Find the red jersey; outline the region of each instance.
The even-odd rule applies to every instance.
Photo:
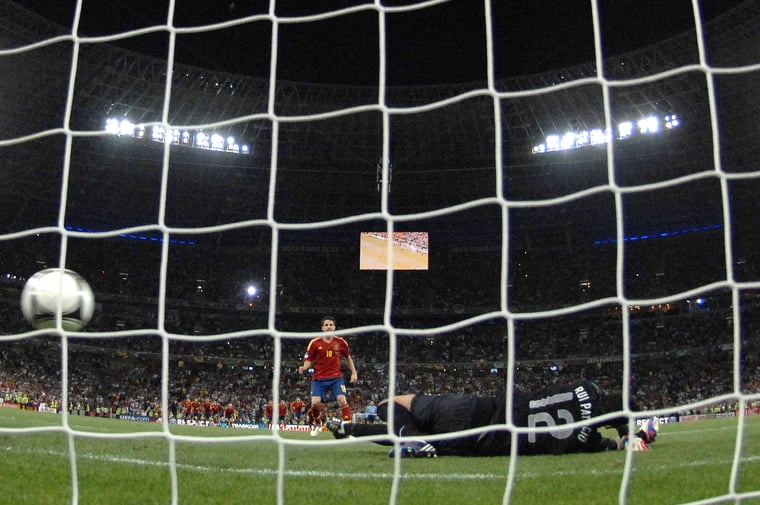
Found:
[[[335,335],[329,343],[324,340],[323,337],[318,337],[311,340],[308,346],[304,359],[311,362],[314,370],[313,379],[325,379],[342,377],[341,364],[341,356],[350,356],[350,350],[346,340]]]
[[[306,405],[304,401],[295,400],[290,404],[290,408],[293,413],[298,414],[302,413],[304,410]]]
[[[222,410],[222,407],[216,402],[211,402],[210,411],[212,415],[219,415]]]

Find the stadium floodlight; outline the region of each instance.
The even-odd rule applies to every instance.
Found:
[[[204,132],[201,131],[196,133],[195,138],[195,146],[197,147],[204,148],[208,148],[209,146],[209,136]]]
[[[676,128],[676,127],[680,126],[680,121],[679,117],[675,114],[665,115],[665,127],[668,129]]]
[[[121,135],[129,136],[133,135],[135,129],[135,125],[130,121],[126,119],[121,121],[119,130]]]
[[[258,298],[258,290],[254,284],[250,284],[245,288],[244,295],[244,302],[248,308],[254,308],[257,302]]]
[[[211,149],[216,150],[223,150],[224,148],[224,144],[225,140],[223,136],[220,135],[215,133],[211,137]]]
[[[576,147],[581,147],[590,144],[590,132],[586,130],[576,133],[575,144]]]
[[[566,132],[562,137],[560,144],[560,148],[563,150],[574,148],[576,145],[576,137],[575,133],[571,132]]]
[[[135,125],[126,119],[120,120],[116,118],[107,118],[105,124],[105,131],[106,131],[114,135],[125,136],[133,136],[135,129]]]
[[[105,124],[105,131],[112,134],[117,135],[119,134],[119,121],[114,118],[107,118]]]
[[[591,145],[597,145],[606,143],[608,136],[602,129],[593,129],[590,133],[590,141]]]
[[[633,123],[629,121],[619,123],[618,128],[618,139],[625,139],[631,137],[633,134]]]
[[[193,132],[189,130],[180,130],[157,124],[151,127],[150,139],[156,142],[170,142],[174,144],[205,149],[210,149],[227,152],[248,154],[250,150],[247,145],[241,146],[232,134],[226,137],[216,133],[210,135],[202,131]],[[104,131],[117,136],[128,136],[138,139],[144,138],[146,133],[144,124],[137,126],[127,119],[121,119],[113,117],[106,117]]]
[[[160,125],[154,125],[152,128],[151,136],[154,141],[158,141],[159,142],[163,141],[165,137],[165,132],[166,134],[164,127]]]
[[[546,151],[553,151],[560,150],[561,146],[560,141],[560,137],[557,135],[550,135],[546,137]]]
[[[648,134],[657,133],[660,129],[659,118],[652,116],[639,120],[638,125],[639,130],[641,134]]]
[[[535,145],[532,150],[533,154],[539,154],[552,151],[573,149],[591,145],[600,145],[612,141],[612,132],[608,129],[595,128],[595,129],[570,132],[563,135],[551,134],[545,138],[545,143]],[[677,114],[669,114],[663,117],[653,116],[640,119],[635,124],[631,121],[624,121],[618,124],[617,131],[617,139],[622,140],[628,139],[638,135],[656,134],[661,132],[663,124],[666,129],[672,129],[680,126],[681,122]]]

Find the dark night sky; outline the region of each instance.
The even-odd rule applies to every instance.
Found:
[[[454,0],[419,10],[389,12],[386,18],[388,85],[485,81],[486,69],[483,1]],[[376,83],[378,78],[378,15],[368,0],[289,0],[278,3],[276,14],[280,16],[312,15],[353,6],[364,6],[368,9],[334,19],[295,24],[283,22],[279,28],[278,78],[289,80],[346,84]],[[494,58],[497,77],[508,77],[546,71],[594,60],[591,1],[541,0],[493,0],[492,16],[494,28]],[[694,27],[690,0],[599,0],[605,55],[614,54],[651,44]],[[178,36],[175,56],[178,62],[227,72],[266,77],[269,73],[271,22],[264,20],[197,35],[182,34]],[[169,1],[165,0],[98,1],[84,0],[79,34],[98,36],[166,24]],[[191,27],[223,22],[245,16],[266,14],[269,6],[267,0],[176,0],[174,26]],[[17,0],[21,4],[65,26],[71,26],[76,0]],[[164,32],[118,41],[123,47],[162,58],[167,56],[168,34]],[[703,17],[709,18],[738,4],[740,0],[703,0]],[[420,3],[407,0],[387,0],[385,6],[398,7]]]

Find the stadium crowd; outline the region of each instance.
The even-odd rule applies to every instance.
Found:
[[[650,313],[632,319],[628,334],[632,369],[631,385],[637,401],[643,408],[686,412],[688,404],[702,402],[697,411],[733,409],[734,402],[706,403],[712,397],[733,392],[733,339],[730,308],[713,308],[694,313]],[[227,414],[240,421],[259,422],[265,417],[265,405],[273,399],[273,371],[274,339],[267,334],[217,340],[172,340],[169,349],[169,416],[189,420],[223,419]],[[68,342],[68,410],[81,415],[161,417],[161,340],[159,336],[146,331],[146,335],[117,338],[70,338]],[[580,378],[590,378],[611,391],[623,387],[623,336],[619,318],[603,310],[578,317],[515,323],[515,360],[514,379],[517,389],[527,391]],[[506,385],[507,343],[503,321],[493,321],[442,334],[396,336],[396,393],[498,393]],[[0,345],[0,391],[5,402],[33,407],[42,404],[62,408],[61,345],[56,334],[6,341]],[[389,395],[389,335],[382,332],[366,332],[348,336],[361,381],[349,391],[350,406],[357,412]],[[760,318],[752,305],[742,312],[742,360],[740,369],[743,392],[760,392]],[[297,397],[308,397],[308,380],[295,374],[305,341],[299,338],[283,338],[279,398],[289,403]],[[188,408],[194,401],[203,408]]]
[[[359,382],[349,393],[355,411],[389,396],[389,374],[395,369],[396,393],[495,392],[505,388],[509,363],[514,363],[513,378],[517,388],[526,391],[587,377],[612,391],[623,387],[623,359],[630,357],[631,390],[643,408],[683,410],[684,406],[733,392],[735,372],[745,392],[760,392],[760,296],[749,290],[742,292],[739,337],[735,337],[733,299],[729,290],[713,290],[702,297],[648,307],[629,307],[629,318],[623,318],[618,305],[558,316],[515,319],[511,340],[500,307],[499,258],[492,245],[475,247],[466,240],[451,240],[427,272],[395,276],[392,307],[393,334],[375,329],[384,322],[386,273],[356,271],[352,250],[337,246],[319,246],[310,263],[296,244],[284,243],[279,265],[277,292],[246,299],[239,280],[253,277],[251,263],[269,264],[267,246],[240,248],[240,260],[183,246],[170,250],[163,328],[169,336],[169,415],[183,416],[185,400],[208,400],[224,407],[232,405],[239,419],[258,420],[273,394],[275,344],[281,344],[280,399],[308,397],[308,380],[294,373],[302,358],[308,332],[316,333],[321,315],[336,314],[339,330],[357,330],[345,334],[358,368]],[[68,251],[80,262],[74,266],[92,284],[99,305],[87,331],[116,333],[112,338],[84,337],[68,339],[68,408],[75,413],[154,415],[159,412],[163,341],[158,329],[158,282],[155,269],[161,248],[150,241],[113,240],[79,245],[72,239]],[[61,405],[62,391],[60,336],[50,335],[0,340],[0,392],[4,400]],[[579,285],[580,269],[569,265],[558,279],[548,261],[517,260],[510,310],[519,313],[565,307],[602,296],[594,278]],[[0,279],[0,315],[3,335],[18,335],[30,329],[17,305],[24,278],[7,275]],[[11,244],[15,253],[1,256],[4,272],[34,272],[57,257],[40,259],[49,246],[42,237],[31,237],[28,242]],[[484,314],[493,314],[492,318],[454,330],[438,331],[443,326]],[[277,306],[276,335],[268,327],[269,297],[275,294]],[[132,265],[102,264],[103,258],[132,258]],[[701,284],[715,279],[704,269],[691,280]],[[741,345],[741,365],[734,371],[734,349]],[[391,338],[395,338],[395,367],[391,367]],[[523,268],[531,268],[527,282],[518,278]],[[121,330],[131,330],[129,336],[118,336]],[[652,275],[656,267],[642,269]]]

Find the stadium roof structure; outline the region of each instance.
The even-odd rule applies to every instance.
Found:
[[[62,127],[69,112],[68,130],[76,133],[72,159],[84,172],[108,169],[120,175],[109,189],[102,181],[81,191],[106,191],[122,200],[121,216],[105,216],[96,203],[69,212],[92,228],[154,223],[155,208],[133,202],[155,200],[160,181],[153,168],[162,161],[162,147],[119,144],[102,133],[106,117],[128,118],[134,124],[161,124],[166,86],[167,62],[104,43],[83,42],[75,55],[71,32],[7,0],[1,0],[0,47],[10,51],[0,57],[0,116],[0,140],[6,153],[2,197],[7,230],[16,230],[15,219],[28,221],[31,206],[45,207],[58,200],[59,185],[42,183],[46,173],[28,170],[36,164],[45,167],[61,160],[65,147]],[[492,93],[483,82],[387,88],[384,95],[390,116],[391,212],[399,214],[422,212],[495,195],[495,138],[502,139],[504,196],[519,200],[558,197],[608,182],[607,150],[602,147],[536,155],[532,149],[549,135],[606,127],[604,96],[595,62],[497,81]],[[326,219],[378,211],[383,122],[377,86],[348,86],[276,81],[273,112],[279,120],[277,201],[297,195],[294,205],[284,204],[277,209],[278,220]],[[224,136],[232,135],[251,146],[250,156],[172,151],[172,161],[181,165],[180,173],[193,172],[198,186],[182,180],[168,197],[177,205],[176,225],[198,226],[265,217],[273,136],[269,80],[177,64],[172,69],[168,124],[176,128],[210,128]],[[633,185],[687,175],[712,168],[708,80],[700,64],[696,36],[692,30],[643,49],[604,59],[601,73],[610,83],[611,125],[656,114],[677,114],[684,127],[663,140],[636,142],[617,151],[620,183]],[[757,71],[716,76],[724,171],[755,170],[760,154],[749,125],[760,115],[760,103],[756,98]],[[749,0],[704,26],[709,66],[721,68],[757,64],[760,59],[760,4]],[[316,183],[330,189],[331,197],[308,202],[302,196],[314,193]],[[70,110],[67,106],[73,57],[77,65]],[[17,194],[35,194],[33,201],[19,205]],[[217,177],[221,169],[236,173],[231,177]],[[54,180],[61,167],[52,167],[48,173]],[[631,86],[626,80],[646,78]],[[203,207],[203,218],[192,210]],[[501,117],[495,120],[495,101]],[[22,137],[26,142],[6,144]],[[499,122],[500,138],[494,131]]]

